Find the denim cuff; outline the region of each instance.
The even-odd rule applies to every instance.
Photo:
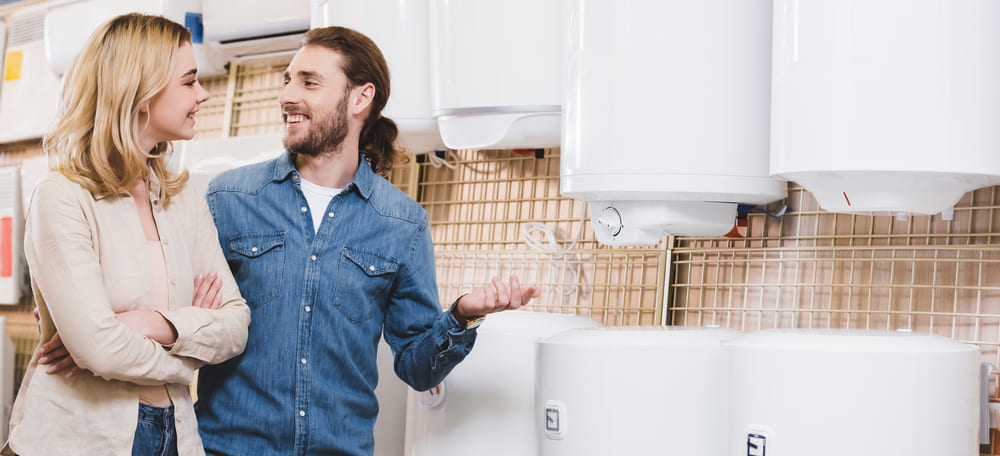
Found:
[[[438,351],[434,357],[432,368],[437,369],[441,367],[441,360],[446,365],[452,365],[463,359],[472,350],[477,334],[476,329],[466,329],[460,326],[451,311],[451,306],[449,309],[443,312],[438,319],[435,341]]]

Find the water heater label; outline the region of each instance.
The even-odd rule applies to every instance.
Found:
[[[545,436],[550,439],[559,440],[564,438],[566,431],[566,406],[560,401],[556,401],[550,400],[545,402],[545,407],[543,420],[544,424]]]
[[[746,456],[766,456],[766,451],[767,435],[762,433],[754,433],[752,432],[747,434],[746,447],[747,449]]]

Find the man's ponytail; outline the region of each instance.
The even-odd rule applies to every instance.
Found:
[[[402,162],[403,153],[395,147],[395,142],[398,136],[398,128],[393,120],[379,115],[377,119],[369,120],[363,128],[360,137],[359,149],[369,162],[374,172],[387,178],[394,164]]]

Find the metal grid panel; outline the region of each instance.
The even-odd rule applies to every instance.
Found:
[[[947,222],[938,215],[905,217],[836,214],[820,211],[814,198],[801,187],[789,185],[788,212],[778,221],[756,214],[751,215],[745,240],[679,238],[672,257],[673,284],[670,292],[669,317],[674,324],[697,325],[718,325],[748,331],[771,328],[858,328],[913,331],[937,334],[982,347],[983,360],[1000,367],[1000,238],[998,234],[998,188],[990,187],[966,194],[956,206],[953,220]]]
[[[388,179],[392,184],[404,192],[412,198],[417,199],[417,192],[420,168],[415,156],[407,154],[405,162],[394,165],[392,170]]]
[[[544,293],[528,307],[532,310],[585,315],[609,325],[652,325],[659,321],[659,298],[666,250],[661,246],[643,249],[613,249],[598,246],[587,221],[586,204],[559,196],[559,149],[549,149],[538,155],[519,155],[506,151],[449,151],[446,160],[422,158],[418,199],[428,212],[435,247],[439,288],[442,304],[446,305],[459,296],[485,283],[494,275],[503,277],[516,272],[523,283],[539,285]],[[525,241],[534,238],[535,249]]]
[[[229,128],[230,136],[247,136],[282,132],[283,126],[282,114],[277,100],[283,86],[283,74],[292,56],[288,56],[287,59],[266,64],[238,66],[235,75],[235,86],[232,90],[231,108],[232,112],[232,122]]]
[[[224,115],[228,105],[227,100],[227,88],[228,76],[223,75],[209,78],[199,78],[199,82],[209,92],[209,99],[200,106],[196,119],[197,120],[195,128],[196,134],[195,139],[219,138],[224,136]]]
[[[13,166],[20,165],[24,159],[34,157],[42,154],[42,147],[41,140],[29,140],[17,142],[0,144],[0,166]]]

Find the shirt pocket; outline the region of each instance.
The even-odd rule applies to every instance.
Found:
[[[279,233],[251,233],[241,234],[230,238],[229,243],[230,256],[229,263],[242,295],[252,308],[257,308],[270,302],[280,296],[284,265],[286,232]]]
[[[375,253],[351,247],[345,245],[343,249],[336,282],[337,292],[334,302],[335,306],[352,322],[359,323],[371,318],[377,303],[384,302],[389,293],[399,267],[399,262]]]

